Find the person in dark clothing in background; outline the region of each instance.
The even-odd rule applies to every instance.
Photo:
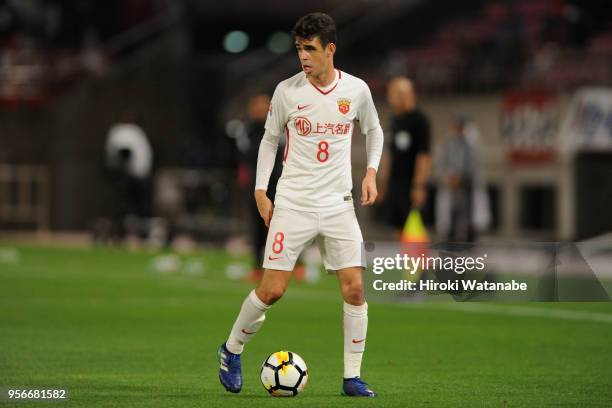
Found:
[[[399,235],[409,213],[412,208],[422,209],[427,197],[426,185],[430,172],[431,166],[430,143],[430,123],[426,115],[416,107],[416,97],[412,83],[407,77],[397,76],[390,80],[387,91],[387,98],[393,112],[390,129],[391,139],[383,161],[383,197],[385,211],[389,222],[397,231]]]
[[[144,238],[148,233],[147,222],[152,216],[153,172],[153,149],[142,127],[138,125],[134,113],[127,112],[122,115],[121,120],[111,126],[107,135],[101,172],[107,183],[108,195],[101,205],[107,207],[102,210],[105,214],[94,222],[93,229],[93,237],[95,243],[119,243],[128,238]]]

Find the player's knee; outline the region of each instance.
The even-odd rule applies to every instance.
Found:
[[[343,295],[345,302],[354,305],[360,305],[364,303],[363,286],[362,281],[351,281],[346,283],[343,287]]]
[[[270,287],[264,288],[261,292],[261,301],[268,305],[271,305],[280,299],[283,295],[285,291],[285,287],[279,285],[275,285]]]

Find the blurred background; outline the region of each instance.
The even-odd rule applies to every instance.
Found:
[[[254,157],[258,140],[250,136],[254,114],[248,110],[253,95],[271,94],[276,84],[300,70],[289,32],[299,16],[315,10],[325,11],[337,19],[339,40],[335,66],[365,80],[372,90],[383,127],[387,131],[392,113],[386,99],[387,81],[394,75],[408,75],[417,90],[418,105],[431,122],[431,151],[435,162],[456,121],[468,122],[479,151],[479,178],[485,194],[479,211],[487,212],[479,232],[488,239],[575,240],[599,236],[612,230],[612,2],[608,0],[514,0],[444,2],[440,0],[314,0],[304,3],[276,1],[131,0],[98,2],[91,0],[0,0],[0,234],[7,236],[65,237],[101,243],[128,243],[157,246],[221,244],[244,246],[252,244],[250,214]],[[380,208],[358,209],[366,239],[393,239],[393,230],[382,220]],[[422,213],[435,238],[436,208],[441,175],[434,164],[427,186],[429,194]],[[354,132],[353,169],[357,195],[365,164],[365,138]],[[386,131],[386,144],[394,143]]]
[[[453,256],[488,256],[486,272],[461,275],[487,282],[527,281],[530,291],[511,294],[467,291],[374,294],[369,284],[380,276],[366,273],[371,316],[366,360],[367,376],[387,406],[525,406],[612,406],[612,314],[609,301],[612,289],[612,0],[321,0],[297,1],[265,0],[0,0],[0,351],[0,387],[28,389],[66,388],[77,406],[228,406],[228,400],[218,383],[218,363],[213,355],[227,334],[241,302],[261,273],[257,259],[266,231],[253,206],[254,165],[269,98],[276,84],[301,70],[289,33],[299,16],[315,11],[328,12],[338,23],[337,67],[368,82],[385,132],[386,157],[402,164],[393,184],[386,185],[383,165],[378,183],[386,198],[372,207],[356,206],[368,257],[405,253]],[[311,247],[304,252],[290,289],[244,357],[245,390],[230,406],[270,406],[259,383],[260,362],[274,350],[294,350],[306,358],[311,375],[303,406],[355,406],[337,394],[343,359],[338,334],[343,308],[336,278],[323,279],[318,251]],[[412,164],[403,155],[415,145],[412,135],[400,129],[388,97],[388,83],[396,74],[411,78],[419,111],[428,122],[431,169],[420,213],[408,217],[410,245],[398,242],[402,220],[390,226],[387,199],[406,204]],[[358,197],[366,164],[365,139],[356,128],[352,140],[354,197]],[[383,279],[448,279],[448,274],[385,272]],[[460,229],[465,233],[458,241],[478,241],[478,245],[439,246]],[[464,301],[495,299],[519,301],[607,301],[519,304]],[[275,176],[281,171],[282,139]]]

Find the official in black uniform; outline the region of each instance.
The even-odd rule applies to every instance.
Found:
[[[388,146],[383,163],[383,176],[386,181],[383,185],[384,206],[389,223],[400,232],[411,208],[421,208],[425,203],[427,196],[426,183],[430,173],[431,164],[430,145],[431,133],[429,120],[425,114],[416,107],[416,97],[412,83],[408,78],[401,76],[392,78],[388,85],[387,94],[388,102],[393,112],[393,116],[391,120],[391,140]]]

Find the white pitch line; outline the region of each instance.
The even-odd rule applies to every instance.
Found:
[[[586,312],[563,309],[550,309],[524,306],[496,305],[488,303],[482,303],[474,302],[472,303],[432,303],[406,304],[406,305],[437,308],[467,312],[477,313],[498,314],[517,316],[540,317],[569,320],[588,321],[607,323],[612,323],[612,314],[592,312]]]

